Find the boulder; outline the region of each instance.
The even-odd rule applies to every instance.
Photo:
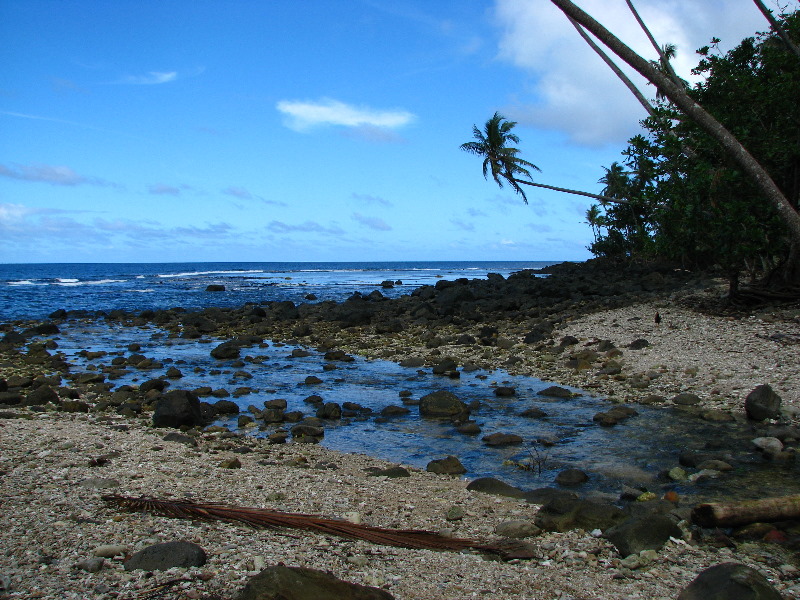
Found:
[[[514,434],[502,433],[498,432],[498,433],[491,434],[483,437],[482,440],[486,445],[496,447],[502,446],[515,445],[523,443],[523,439],[521,436]]]
[[[153,415],[153,427],[167,427],[178,428],[183,425],[192,427],[203,423],[199,399],[193,392],[186,390],[172,390],[160,397],[157,401]]]
[[[59,404],[59,397],[56,391],[52,389],[49,385],[42,385],[27,393],[24,404],[31,406],[36,405],[43,405],[48,403]]]
[[[467,485],[467,490],[480,492],[493,495],[517,498],[521,498],[525,495],[523,491],[504,482],[491,477],[485,477],[474,480]]]
[[[560,485],[568,486],[579,485],[588,481],[589,477],[584,471],[574,468],[570,468],[559,472],[555,479],[555,482]]]
[[[769,385],[764,384],[756,387],[749,393],[745,400],[745,410],[748,418],[757,421],[763,421],[767,419],[775,419],[780,417],[780,411],[782,400],[780,396],[774,392]]]
[[[327,600],[393,600],[393,596],[385,590],[355,584],[340,580],[326,572],[307,568],[277,565],[267,568],[248,580],[244,588],[235,596],[233,600],[318,600],[323,598]]]
[[[435,417],[452,417],[469,413],[468,406],[454,394],[447,391],[438,391],[423,396],[420,400],[419,410],[422,416]]]
[[[604,530],[609,529],[624,519],[624,512],[615,505],[574,498],[564,495],[553,495],[549,501],[540,508],[535,517],[535,524],[542,529],[548,531],[566,532],[572,529],[583,529],[589,531],[596,529]]]
[[[573,398],[573,393],[569,390],[559,386],[550,386],[538,392],[537,391],[537,395],[549,397],[560,398]]]
[[[233,341],[229,341],[221,344],[214,348],[211,352],[211,356],[216,359],[221,360],[239,358],[241,349],[239,344]]]
[[[193,543],[184,541],[174,541],[149,546],[134,554],[125,562],[124,567],[127,571],[139,569],[147,571],[164,571],[174,567],[186,568],[203,566],[207,559],[205,551],[199,546]]]
[[[466,473],[466,469],[457,457],[451,455],[443,459],[434,460],[429,462],[426,468],[426,471],[439,474],[444,474],[457,475]]]
[[[643,550],[659,550],[672,537],[680,539],[682,535],[681,530],[672,518],[663,514],[645,514],[630,518],[606,531],[605,536],[618,550],[623,557],[633,554],[637,554]]]
[[[781,600],[781,594],[771,586],[764,576],[754,569],[745,565],[737,563],[723,563],[708,568],[701,572],[678,596],[678,600]]]

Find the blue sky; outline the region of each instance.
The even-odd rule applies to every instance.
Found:
[[[598,180],[637,130],[643,110],[547,0],[295,0],[291,1],[123,0],[0,0],[0,262],[336,261],[369,260],[580,260],[589,258],[590,229],[584,222],[589,199],[531,188],[528,206],[510,191],[482,178],[480,159],[458,149],[496,110],[516,122],[523,157],[541,167],[536,181],[599,193]],[[753,3],[745,0],[639,0],[636,5],[660,42],[678,44],[678,71],[685,76],[696,62],[694,50],[716,35],[726,48],[767,25]],[[622,0],[582,0],[578,3],[640,52],[653,55]]]

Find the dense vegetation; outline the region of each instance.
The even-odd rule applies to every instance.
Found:
[[[631,139],[620,161],[605,169],[603,195],[628,201],[623,203],[602,202],[589,208],[586,217],[596,236],[590,248],[595,255],[615,258],[672,260],[687,268],[721,267],[729,277],[734,294],[743,275],[752,280],[778,272],[793,250],[784,222],[754,183],[711,137],[663,98],[658,98],[654,115],[642,122],[646,132]],[[800,60],[774,32],[749,37],[727,53],[719,52],[716,39],[698,51],[701,58],[693,73],[704,77],[687,91],[691,97],[735,135],[771,176],[796,212],[800,203]],[[800,11],[784,15],[780,21],[792,39],[800,40]]]

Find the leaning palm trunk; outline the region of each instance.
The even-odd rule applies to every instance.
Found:
[[[758,522],[770,522],[786,520],[792,520],[800,518],[800,495],[769,498],[732,503],[705,503],[697,505],[692,512],[692,519],[695,523],[704,527],[733,527]]]
[[[796,44],[794,42],[779,22],[761,0],[754,0],[755,3],[770,24],[772,28],[781,39],[790,51],[792,51],[800,60],[800,47]]]
[[[485,544],[466,539],[446,537],[436,533],[420,530],[396,530],[356,524],[350,522],[297,513],[288,513],[265,509],[228,506],[216,503],[198,503],[180,500],[160,500],[144,497],[134,498],[117,495],[106,495],[101,498],[111,504],[133,511],[146,511],[170,517],[210,521],[215,520],[240,523],[256,528],[285,528],[298,529],[353,539],[362,540],[377,544],[404,548],[459,551],[466,549],[475,549],[504,555],[508,549],[502,545]]]
[[[551,190],[598,199],[602,203],[613,202],[611,203],[631,204],[628,200],[586,192],[564,188],[534,182],[515,178],[514,182]]]

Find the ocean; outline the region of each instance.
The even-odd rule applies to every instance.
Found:
[[[560,261],[466,262],[431,261],[427,262],[310,262],[132,263],[128,264],[102,263],[0,264],[0,322],[24,319],[42,319],[58,309],[100,311],[124,310],[133,311],[166,309],[180,307],[190,310],[212,306],[235,307],[246,304],[289,300],[299,304],[311,294],[319,301],[327,300],[342,301],[356,292],[367,293],[377,289],[387,297],[398,297],[426,284],[433,284],[440,279],[483,278],[493,272],[506,276],[515,271],[542,268]],[[223,285],[225,292],[207,292],[208,285]],[[381,287],[384,281],[400,282],[392,288]]]

